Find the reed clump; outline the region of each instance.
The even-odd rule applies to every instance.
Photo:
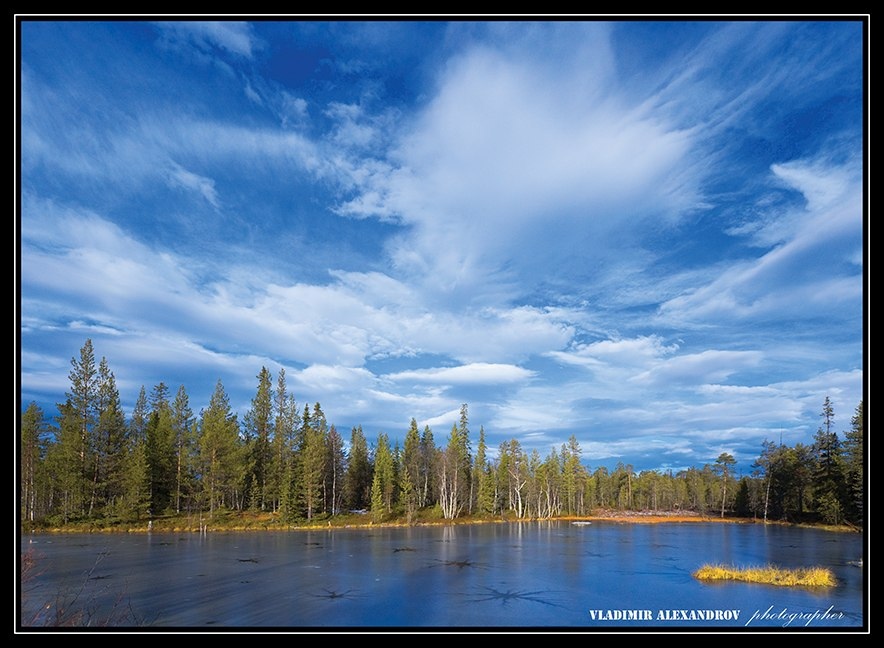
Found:
[[[723,565],[704,565],[694,572],[694,577],[700,580],[727,580],[783,586],[824,587],[830,587],[836,585],[836,580],[831,570],[827,568],[817,567],[790,569],[785,569],[771,565],[759,567],[748,567],[740,568]]]

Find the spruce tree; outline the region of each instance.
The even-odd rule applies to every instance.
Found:
[[[272,502],[274,511],[281,509],[283,500],[290,496],[294,496],[292,482],[294,478],[293,469],[295,441],[296,432],[300,424],[300,416],[295,398],[287,390],[285,370],[281,368],[277,376],[277,385],[274,397],[274,406],[275,418],[273,430],[272,449],[272,477],[270,491],[267,495]],[[294,504],[293,498],[289,504]]]
[[[844,477],[844,470],[840,440],[834,430],[834,412],[830,399],[826,396],[820,416],[824,419],[814,438],[813,451],[815,458],[815,464],[812,469],[816,507],[818,513],[825,522],[836,525],[843,517],[842,504],[845,500]]]
[[[69,423],[76,425],[79,438],[77,452],[80,464],[80,473],[82,478],[87,478],[89,471],[89,464],[94,445],[93,434],[98,415],[97,401],[98,397],[98,372],[96,367],[93,347],[91,339],[87,339],[80,351],[79,358],[74,357],[71,361],[72,368],[69,374],[70,390],[67,395],[70,410],[64,413]]]
[[[201,412],[199,427],[200,470],[205,506],[211,514],[218,508],[224,506],[233,508],[236,504],[239,433],[237,418],[230,408],[228,397],[220,379],[218,379],[208,407]]]
[[[476,485],[476,511],[480,514],[485,515],[494,513],[494,485],[487,457],[487,448],[484,427],[480,426],[479,436],[476,454],[473,469],[473,481]]]
[[[196,459],[196,441],[194,435],[194,416],[189,404],[189,398],[185,389],[184,385],[180,385],[172,405],[172,423],[175,448],[175,487],[174,504],[176,513],[180,513],[184,504],[193,494],[193,480],[194,466]]]
[[[52,491],[51,497],[56,503],[55,507],[64,523],[77,519],[85,515],[84,503],[86,502],[87,482],[84,477],[82,458],[81,416],[77,408],[68,400],[64,403],[58,404],[57,428],[55,432],[55,441],[49,448],[47,454],[47,469]]]
[[[410,525],[413,521],[417,510],[417,492],[411,477],[411,473],[407,465],[403,465],[400,475],[399,482],[399,501],[402,506],[406,516],[406,523]]]
[[[168,387],[161,381],[152,390],[150,402],[151,409],[146,430],[146,448],[151,484],[151,507],[153,514],[157,515],[174,508],[174,500],[176,469],[176,443],[171,406],[168,399]]]
[[[436,480],[437,466],[439,459],[439,451],[435,444],[433,432],[429,425],[425,425],[421,438],[420,448],[421,462],[416,483],[419,493],[419,509],[436,503]]]
[[[389,440],[386,434],[380,433],[374,455],[374,467],[371,494],[371,508],[373,521],[379,522],[386,518],[392,511],[393,497],[396,487],[394,476],[394,459],[389,444]]]
[[[581,462],[581,449],[575,435],[570,436],[567,445],[563,444],[561,453],[562,461],[562,482],[565,512],[569,515],[585,515],[584,493],[586,478],[586,471]]]
[[[471,483],[471,461],[467,409],[467,405],[463,404],[461,408],[459,424],[453,424],[446,448],[441,454],[438,468],[439,488],[439,497],[443,515],[447,519],[452,519],[458,516],[464,509],[469,507],[472,498]]]
[[[851,429],[846,433],[843,445],[845,474],[845,511],[850,521],[857,524],[863,524],[865,509],[864,504],[865,498],[864,466],[865,462],[864,449],[864,429],[863,402],[860,401],[851,420]]]
[[[125,457],[125,468],[123,480],[123,491],[120,514],[127,519],[141,520],[149,517],[151,509],[151,489],[150,471],[147,456],[147,443],[145,439],[138,439]]]
[[[327,498],[326,510],[332,515],[336,515],[340,512],[343,502],[343,492],[344,476],[346,472],[346,459],[343,447],[343,440],[333,423],[329,429],[326,439],[326,466],[325,487]]]
[[[412,418],[404,440],[401,464],[403,473],[407,470],[412,487],[414,490],[415,506],[420,508],[421,502],[419,483],[419,476],[421,472],[421,462],[422,464],[420,434],[416,419]]]
[[[249,462],[251,476],[255,483],[250,486],[254,501],[250,505],[257,510],[264,510],[271,507],[271,459],[272,455],[271,442],[271,431],[273,427],[273,402],[272,377],[267,367],[262,367],[258,375],[258,384],[256,394],[251,402],[251,406],[244,419],[244,426],[247,438],[251,442]]]
[[[128,431],[119,396],[114,375],[108,367],[107,360],[103,356],[99,365],[99,385],[97,397],[98,420],[95,429],[95,450],[93,454],[93,473],[90,509],[110,507],[122,496],[123,488],[124,459],[128,448]]]
[[[344,496],[345,506],[351,510],[365,510],[371,506],[371,492],[373,481],[373,471],[367,441],[360,425],[352,428],[347,461],[347,468],[344,479]]]
[[[149,412],[146,392],[143,384],[140,389],[130,421],[129,426],[129,435],[130,443],[134,446],[137,442],[146,440],[146,432],[149,419]]]

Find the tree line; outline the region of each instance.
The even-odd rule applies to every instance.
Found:
[[[764,519],[862,524],[864,513],[863,406],[861,401],[843,439],[834,429],[834,412],[828,397],[823,406],[822,423],[811,445],[765,443],[750,475],[733,475],[734,457],[723,452],[713,464],[676,472],[639,471],[619,462],[612,472],[601,466],[590,472],[575,436],[545,456],[513,439],[501,443],[491,459],[483,426],[473,449],[467,404],[441,444],[437,444],[432,429],[412,419],[401,444],[383,432],[370,444],[360,425],[350,429],[347,446],[341,433],[329,422],[319,402],[301,408],[287,388],[284,368],[274,378],[264,366],[257,375],[257,390],[242,420],[232,411],[222,381],[218,381],[208,404],[195,415],[183,384],[174,394],[161,381],[148,394],[142,386],[130,418],[124,416],[113,372],[103,356],[97,364],[91,340],[87,341],[71,362],[70,387],[52,422],[34,402],[21,415],[20,478],[20,514],[23,522],[61,524],[91,520],[133,522],[169,514],[210,516],[219,510],[272,512],[291,524],[357,511],[369,514],[377,522],[399,517],[411,522],[426,509],[446,519],[468,516],[505,516],[521,519],[587,515],[597,510],[652,511],[688,510],[706,514],[752,516]]]

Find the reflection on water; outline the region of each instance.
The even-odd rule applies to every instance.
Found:
[[[47,535],[23,537],[22,551],[32,551],[38,568],[22,585],[22,624],[43,625],[55,604],[76,597],[75,604],[86,608],[92,622],[163,627],[360,628],[445,627],[569,628],[708,627],[861,627],[863,606],[863,570],[854,565],[863,555],[860,535],[758,525],[698,524],[637,525],[596,522],[585,526],[548,522],[378,529],[241,533],[113,535]],[[775,564],[784,567],[824,566],[834,570],[839,585],[819,591],[738,583],[700,583],[691,573],[707,562],[741,566]],[[711,611],[706,616],[679,612],[693,610]],[[723,610],[740,610],[721,619]],[[641,611],[618,616],[615,611]]]

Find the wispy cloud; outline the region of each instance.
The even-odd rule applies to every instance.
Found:
[[[89,335],[110,362],[130,406],[141,384],[185,384],[199,409],[221,377],[240,413],[248,408],[260,366],[286,371],[292,391],[304,402],[319,401],[334,422],[398,434],[413,416],[443,438],[467,402],[473,428],[484,425],[491,447],[512,436],[543,452],[575,434],[589,462],[674,468],[711,461],[725,448],[747,467],[766,436],[806,440],[815,427],[820,402],[830,394],[844,422],[863,393],[863,279],[862,56],[856,25],[836,21],[634,22],[264,23],[178,21],[160,24],[35,22],[24,31],[22,70],[22,157],[21,272],[22,396],[60,401],[70,358]]]
[[[419,272],[428,283],[445,292],[472,291],[490,278],[532,283],[529,273],[539,271],[544,261],[559,269],[562,263],[577,263],[581,267],[594,256],[603,254],[612,229],[639,226],[647,217],[674,217],[697,204],[698,194],[676,173],[691,149],[690,136],[607,91],[602,99],[593,94],[576,103],[571,90],[593,80],[585,75],[565,80],[559,70],[505,57],[491,49],[477,48],[454,61],[441,79],[438,94],[404,134],[390,158],[397,164],[383,173],[367,172],[361,194],[345,206],[346,211],[373,210],[383,219],[394,213],[411,228],[407,235],[393,241],[390,252],[399,270]],[[546,259],[523,252],[533,243],[540,249],[550,249],[564,241],[560,258]]]
[[[202,50],[209,50],[216,47],[230,53],[248,58],[252,58],[255,42],[251,26],[245,22],[223,21],[175,21],[155,23],[164,33],[166,38],[174,42],[188,42]]]
[[[682,383],[699,384],[722,381],[746,368],[758,366],[764,355],[757,351],[733,351],[707,350],[699,353],[678,356],[659,363],[647,370],[636,375],[633,379],[640,384],[653,383],[670,386],[674,383]]]
[[[823,166],[817,163],[793,162],[772,167],[776,177],[805,198],[805,204],[764,223],[754,237],[763,236],[773,248],[759,257],[734,263],[706,285],[667,301],[661,307],[661,315],[667,320],[685,323],[707,321],[723,317],[801,319],[817,317],[820,313],[857,318],[861,312],[862,284],[855,263],[855,253],[863,238],[862,185],[851,168]]]
[[[172,186],[178,186],[187,190],[195,191],[199,194],[211,205],[218,210],[220,206],[219,201],[215,187],[215,182],[210,178],[204,177],[189,171],[177,164],[173,163],[169,172],[169,181]]]
[[[486,363],[472,363],[455,367],[434,368],[399,372],[385,375],[385,379],[402,382],[428,383],[445,385],[450,384],[466,385],[475,384],[496,384],[522,382],[534,375],[533,372],[514,365]]]

